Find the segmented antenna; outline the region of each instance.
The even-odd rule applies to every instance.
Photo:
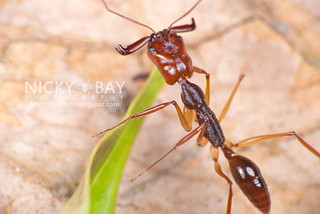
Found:
[[[189,14],[201,1],[202,0],[197,0],[199,1],[195,3],[192,8],[191,8],[184,14],[180,17],[170,24],[170,25],[167,29],[169,30],[174,24]]]
[[[110,12],[123,18],[127,20],[142,26],[147,28],[149,29],[154,33],[156,33],[152,28],[144,24],[134,20],[121,14],[120,14],[117,12],[110,9],[105,1],[106,0],[102,0],[103,3],[106,9]]]

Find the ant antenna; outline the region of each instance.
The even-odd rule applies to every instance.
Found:
[[[173,22],[171,24],[168,28],[169,29],[177,22],[189,14],[201,1],[202,0],[198,0],[193,6],[192,8],[191,8],[184,14]]]
[[[123,18],[127,20],[137,24],[145,27],[149,29],[154,33],[156,33],[152,28],[144,24],[134,20],[130,18],[120,14],[115,11],[114,11],[110,9],[105,1],[106,0],[102,0],[103,3],[106,9],[110,12]]]

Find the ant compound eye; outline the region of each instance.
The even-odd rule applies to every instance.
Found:
[[[183,41],[183,38],[180,36],[178,36],[178,39],[181,41]]]
[[[149,49],[150,52],[153,52],[155,50],[153,46],[150,46]]]

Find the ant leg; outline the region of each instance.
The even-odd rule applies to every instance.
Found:
[[[208,138],[204,137],[204,132],[205,134],[206,129],[202,129],[200,133],[197,138],[197,145],[202,147],[206,145],[208,142]]]
[[[195,129],[189,133],[184,137],[177,143],[176,143],[172,149],[171,149],[164,155],[158,160],[151,165],[143,171],[139,173],[136,177],[132,178],[131,181],[133,181],[135,180],[149,170],[158,163],[166,157],[171,153],[177,149],[177,147],[182,145],[188,141],[194,136],[201,131],[206,129],[206,123],[202,124]]]
[[[202,69],[195,66],[193,66],[193,71],[200,74],[205,74],[206,76],[206,87],[205,96],[207,104],[208,105],[209,105],[210,99],[210,74],[205,71]]]
[[[191,129],[191,128],[186,119],[179,106],[174,99],[173,101],[166,102],[147,109],[131,116],[130,116],[119,123],[113,127],[103,131],[93,136],[94,137],[107,132],[121,125],[129,120],[138,118],[155,112],[161,110],[171,104],[175,107],[180,120],[180,122],[183,127],[186,131],[190,131]]]
[[[265,140],[270,139],[287,136],[295,136],[304,147],[305,147],[311,152],[319,158],[320,158],[320,153],[316,150],[293,131],[289,132],[287,132],[275,134],[263,135],[252,137],[248,138],[238,142],[238,143],[231,145],[234,147],[246,147],[262,141]]]
[[[187,121],[188,125],[188,126],[191,130],[192,127],[192,124],[194,116],[194,111],[190,109],[189,109],[184,106],[183,110],[183,114],[185,117]]]
[[[221,168],[221,166],[218,161],[219,152],[218,148],[216,148],[211,145],[210,148],[210,154],[214,162],[214,168],[217,174],[226,180],[229,186],[229,194],[228,198],[226,214],[230,214],[231,213],[232,197],[233,193],[232,192],[232,182],[228,177],[228,176],[224,174]]]
[[[218,121],[221,122],[221,121],[225,116],[227,112],[228,111],[235,94],[238,89],[241,82],[244,77],[244,74],[241,74],[238,79],[236,85],[235,85],[231,94],[227,101],[227,102],[224,107],[219,117]]]

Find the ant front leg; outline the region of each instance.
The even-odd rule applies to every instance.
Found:
[[[210,74],[205,71],[202,69],[195,66],[193,66],[193,71],[200,74],[205,74],[206,78],[206,85],[205,96],[207,104],[208,105],[209,105],[210,99]]]
[[[112,130],[121,125],[129,120],[138,118],[142,116],[148,115],[157,111],[161,110],[166,107],[170,105],[170,104],[174,105],[180,120],[180,122],[182,126],[186,131],[190,131],[191,129],[191,127],[181,110],[179,106],[174,99],[172,101],[160,104],[153,107],[147,109],[143,111],[128,117],[113,127],[103,131],[93,136],[94,137],[95,137],[102,134]]]
[[[184,106],[183,111],[183,113],[186,119],[190,129],[192,129],[192,125],[195,112],[191,109],[188,108]]]

